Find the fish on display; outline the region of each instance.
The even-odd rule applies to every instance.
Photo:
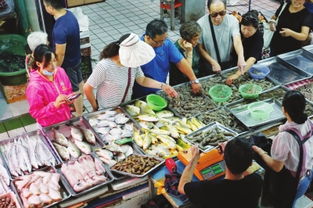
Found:
[[[0,147],[4,158],[7,163],[9,171],[14,177],[20,176],[31,172],[42,167],[49,166],[54,166],[57,162],[51,152],[48,148],[43,142],[40,136],[36,135],[30,136],[26,135],[25,137],[23,136],[16,138]]]

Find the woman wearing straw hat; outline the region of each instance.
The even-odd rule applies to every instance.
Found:
[[[155,53],[152,47],[140,40],[138,36],[132,33],[124,35],[117,41],[111,43],[104,48],[100,55],[100,61],[96,66],[91,75],[88,79],[84,86],[84,92],[94,111],[98,110],[100,108],[108,108],[116,106],[131,99],[133,85],[135,81],[142,86],[164,90],[170,97],[177,97],[177,92],[172,87],[168,85],[144,76],[140,66],[149,62],[155,57]],[[93,93],[93,89],[96,89],[96,99]]]

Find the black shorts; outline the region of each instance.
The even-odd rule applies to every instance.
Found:
[[[64,69],[66,72],[70,80],[72,87],[73,92],[75,92],[79,91],[79,84],[83,81],[82,72],[80,67],[81,63],[80,63],[73,67],[65,67]]]

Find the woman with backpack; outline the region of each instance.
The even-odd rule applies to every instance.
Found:
[[[268,191],[270,199],[274,206],[274,207],[285,208],[294,207],[296,201],[305,194],[312,180],[313,154],[313,125],[311,121],[304,112],[306,103],[305,98],[299,91],[288,91],[284,97],[282,105],[283,112],[287,119],[287,122],[279,127],[279,133],[273,140],[270,155],[265,151],[257,146],[253,146],[254,151],[259,155],[266,165],[266,176],[268,176],[268,190],[263,191]]]

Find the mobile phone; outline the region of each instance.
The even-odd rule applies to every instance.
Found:
[[[67,99],[71,101],[72,100],[76,99],[77,98],[82,94],[80,93],[76,93],[78,94],[74,94],[67,97]]]

